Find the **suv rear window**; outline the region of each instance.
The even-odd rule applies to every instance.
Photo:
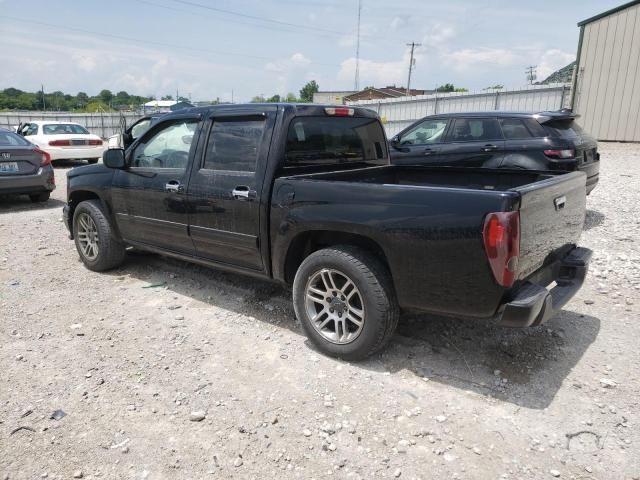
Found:
[[[583,135],[584,132],[580,125],[572,119],[568,119],[566,120],[556,120],[546,123],[545,126],[551,129],[555,133],[559,136],[563,138],[575,138]]]
[[[375,162],[379,164],[386,164],[388,155],[384,130],[378,120],[374,118],[358,117],[328,117],[311,116],[294,118],[290,124],[287,137],[285,156],[287,166],[297,166],[360,162]]]

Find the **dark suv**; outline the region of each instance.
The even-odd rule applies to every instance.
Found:
[[[599,169],[599,157],[596,140],[583,130],[575,121],[576,115],[565,110],[553,112],[529,113],[503,112],[451,113],[424,117],[393,137],[390,142],[392,163],[406,165],[426,164],[430,165],[522,169],[545,171],[551,170],[584,171],[587,175],[587,193],[594,189],[598,181]]]

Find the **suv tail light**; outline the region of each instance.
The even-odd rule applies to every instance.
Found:
[[[545,149],[544,154],[548,157],[558,159],[568,159],[575,158],[577,152],[573,149]]]
[[[51,140],[53,141],[49,141],[49,146],[70,146],[70,141],[68,140]]]
[[[51,158],[50,154],[36,147],[33,151],[35,152],[33,153],[40,154],[41,156],[41,162],[40,167],[43,167],[51,164]]]
[[[519,211],[514,212],[498,212],[488,214],[485,220],[483,231],[483,237],[486,254],[494,276],[498,284],[508,288],[514,284],[520,250],[520,218]]]

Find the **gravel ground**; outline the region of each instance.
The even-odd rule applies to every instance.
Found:
[[[84,269],[61,221],[67,171],[74,163],[56,167],[58,188],[47,205],[31,205],[27,198],[0,199],[0,339],[0,473],[4,478],[197,479],[331,478],[512,479],[637,479],[640,475],[640,386],[639,373],[640,233],[640,145],[602,143],[602,180],[588,200],[588,213],[582,244],[596,251],[586,284],[560,315],[541,327],[524,330],[501,329],[487,323],[415,316],[404,317],[389,349],[365,362],[351,364],[322,356],[309,345],[295,321],[289,293],[277,286],[152,255],[134,255],[117,271],[99,275]]]

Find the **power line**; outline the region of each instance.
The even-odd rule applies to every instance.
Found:
[[[408,97],[410,94],[410,87],[412,71],[415,63],[414,56],[414,48],[423,45],[418,43],[413,42],[411,43],[406,45],[411,47],[410,58],[408,73],[407,89],[406,91]]]
[[[273,58],[266,57],[255,55],[236,52],[220,51],[216,51],[202,48],[190,45],[180,45],[137,38],[101,32],[97,32],[76,27],[66,26],[5,15],[0,15],[0,18],[4,18],[20,22],[58,29],[78,32],[100,37],[112,38],[128,42],[134,42],[164,47],[182,49],[190,51],[195,51],[215,55],[221,55],[235,57],[242,57],[269,61],[274,62]],[[335,67],[339,67],[342,65],[317,62],[310,61],[309,63],[315,65]]]
[[[533,65],[528,67],[527,68],[525,72],[527,75],[527,79],[532,86],[535,79],[536,81],[537,75],[537,71],[536,73],[537,65]]]
[[[248,26],[254,28],[259,28],[277,32],[290,34],[291,33],[300,33],[293,29],[288,29],[288,30],[281,28],[284,26],[274,26],[261,24],[254,22],[249,22],[225,17],[221,17],[211,12],[201,12],[187,11],[186,9],[157,3],[149,0],[134,0],[139,3],[167,10],[201,18],[203,13],[208,13],[211,18],[217,18],[219,19],[224,18],[224,21]],[[325,38],[335,38],[335,33],[310,32],[313,35]]]
[[[339,34],[343,34],[344,32],[335,31],[323,28],[300,24],[282,21],[275,19],[242,13],[240,12],[223,9],[187,0],[171,0],[177,3],[226,14],[260,21],[270,23],[291,27],[299,28],[307,30],[314,30],[328,33]]]

